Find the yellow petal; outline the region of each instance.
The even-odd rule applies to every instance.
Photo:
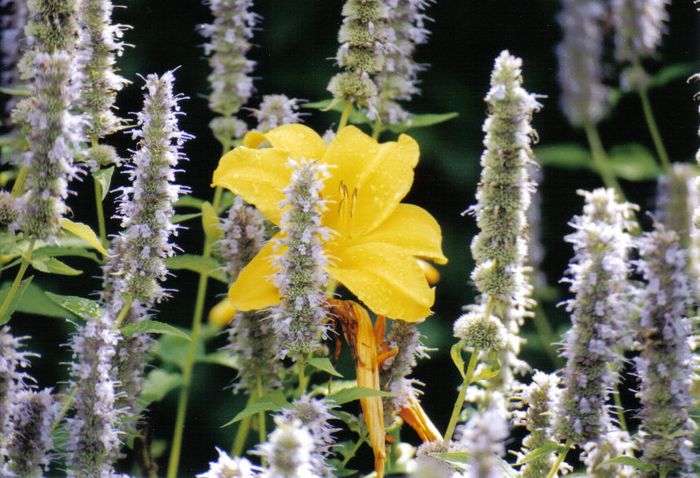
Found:
[[[228,297],[226,297],[210,309],[208,317],[210,323],[218,327],[222,327],[228,324],[233,318],[236,311]]]
[[[441,437],[440,433],[422,407],[419,401],[415,396],[410,396],[404,408],[401,409],[399,415],[419,436],[423,442],[429,442],[439,440]]]
[[[253,148],[257,148],[266,141],[270,143],[273,148],[284,150],[294,159],[322,159],[326,148],[326,144],[323,140],[315,131],[308,127],[300,124],[287,124],[263,133],[255,131],[249,133],[244,137],[243,144],[248,147]]]
[[[256,206],[265,216],[275,224],[279,224],[281,216],[280,204],[284,197],[283,189],[289,184],[291,177],[291,169],[288,165],[289,156],[286,151],[274,148],[254,149],[241,146],[228,153],[222,157],[213,177],[213,186],[222,186],[241,196],[245,201]]]
[[[418,162],[419,150],[417,143],[409,136],[401,135],[398,141],[379,144],[373,139],[355,127],[349,126],[340,131],[328,147],[323,162],[329,165],[332,177],[325,181],[323,197],[331,201],[324,223],[344,235],[351,237],[358,237],[372,230],[386,220],[410,189],[414,177],[413,170]]]
[[[273,264],[273,256],[281,251],[273,237],[260,251],[246,267],[240,273],[237,279],[232,285],[229,290],[228,296],[234,308],[241,311],[258,310],[280,303],[280,293],[271,280],[275,271]]]
[[[414,205],[402,203],[398,205],[391,216],[367,235],[356,239],[355,243],[367,243],[376,242],[392,244],[397,246],[404,250],[407,254],[430,259],[439,264],[446,264],[447,260],[442,251],[442,236],[440,227],[436,220],[424,209]]]
[[[434,301],[434,290],[429,287],[423,272],[413,256],[407,254],[400,248],[392,244],[380,243],[354,245],[342,250],[333,250],[332,265],[328,269],[331,275],[351,291],[374,312],[390,318],[413,322],[426,318]]]

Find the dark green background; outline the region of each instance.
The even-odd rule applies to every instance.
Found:
[[[423,94],[408,107],[416,113],[459,112],[459,119],[412,133],[420,143],[422,153],[414,187],[407,200],[427,208],[442,224],[445,250],[451,262],[441,270],[434,315],[422,326],[430,346],[441,349],[417,368],[416,376],[426,383],[423,404],[440,429],[445,428],[456,392],[458,376],[447,355],[451,340],[451,325],[463,305],[471,302],[475,292],[468,279],[473,264],[467,247],[476,232],[473,218],[459,215],[473,202],[478,177],[485,106],[483,101],[494,57],[504,48],[523,58],[526,89],[543,95],[544,110],[533,119],[543,145],[584,140],[582,133],[571,128],[559,111],[554,48],[561,35],[554,19],[559,6],[557,1],[443,0],[429,8],[431,40],[417,52],[417,60],[432,65],[421,76]],[[125,9],[116,9],[116,21],[133,26],[125,40],[133,45],[119,62],[124,76],[134,82],[118,96],[122,115],[140,109],[142,80],[136,76],[176,68],[176,89],[191,98],[182,104],[181,128],[197,137],[184,147],[189,159],[178,178],[199,197],[210,198],[209,180],[222,151],[207,127],[211,116],[206,101],[208,68],[195,25],[210,21],[208,8],[193,0],[124,0]],[[251,55],[258,63],[255,71],[257,92],[250,105],[257,106],[260,94],[279,93],[314,101],[329,97],[324,87],[335,72],[334,61],[342,0],[261,0],[255,9],[263,18]],[[230,369],[209,365],[196,367],[181,468],[183,477],[206,470],[207,462],[215,457],[215,444],[228,450],[235,427],[220,429],[243,405],[224,388],[234,377]],[[567,328],[567,317],[554,303],[568,296],[558,283],[572,250],[563,240],[570,217],[578,212],[582,199],[575,194],[576,189],[599,187],[599,179],[587,172],[546,169],[543,185],[545,268],[550,284],[561,288],[558,300],[544,304],[558,334]],[[652,93],[652,99],[666,144],[673,161],[690,161],[697,149],[697,106],[691,99],[697,88],[678,81]],[[44,387],[64,378],[68,353],[65,345],[70,328],[54,319],[18,315],[13,321],[14,330],[32,335],[31,347],[42,354],[32,368]],[[669,31],[658,62],[649,62],[651,72],[667,64],[692,62],[698,59],[698,17],[691,0],[674,1]],[[626,97],[600,128],[606,146],[633,141],[651,146],[637,97]],[[179,291],[172,300],[162,305],[159,320],[189,328],[196,276],[180,270],[167,285]],[[153,438],[170,440],[175,407],[175,393],[153,407],[149,421]],[[81,280],[71,281],[37,277],[52,291],[64,293],[83,293],[100,288],[94,268]],[[528,324],[523,332],[530,340],[522,355],[535,367],[550,371],[553,367]],[[94,224],[91,186],[87,183],[70,202],[78,219]],[[653,183],[622,183],[630,199],[647,209],[653,205]],[[196,220],[175,240],[187,253],[199,252],[201,232]],[[321,132],[338,121],[337,114],[315,112],[303,119]],[[131,145],[126,134],[111,139],[124,156]],[[217,282],[210,289],[209,303],[226,290]],[[615,66],[607,68],[611,85],[616,83]],[[625,394],[626,403],[634,405],[631,394]],[[111,232],[117,232],[117,222],[112,223]]]

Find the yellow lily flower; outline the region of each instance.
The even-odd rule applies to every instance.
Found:
[[[355,127],[344,127],[328,146],[314,130],[302,125],[292,124],[273,129],[264,134],[254,131],[244,136],[243,145],[224,155],[214,173],[213,185],[227,188],[258,208],[272,222],[278,225],[282,215],[281,202],[291,177],[290,160],[316,160],[328,166],[329,178],[325,180],[322,196],[328,206],[322,216],[322,225],[333,232],[324,242],[323,249],[330,262],[325,270],[332,278],[341,283],[377,314],[410,322],[418,321],[428,316],[434,301],[434,292],[415,258],[426,258],[440,264],[447,263],[441,248],[441,230],[434,218],[421,207],[400,202],[410,190],[419,156],[419,145],[409,136],[401,135],[397,141],[381,144]],[[272,280],[275,270],[272,258],[284,251],[271,240],[244,269],[228,291],[233,307],[242,311],[266,308],[280,302],[280,295]]]

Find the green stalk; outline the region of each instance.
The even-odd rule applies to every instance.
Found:
[[[467,389],[471,382],[475,368],[478,362],[478,351],[473,351],[471,355],[467,370],[462,383],[458,397],[454,405],[453,411],[443,440],[445,442],[449,442],[452,438],[465,401]]]
[[[562,361],[553,345],[554,340],[554,333],[542,306],[538,304],[534,312],[533,321],[539,338],[543,346],[553,365],[558,368],[562,365]]]
[[[243,453],[248,434],[249,434],[251,422],[251,415],[242,420],[237,430],[231,450],[231,456],[239,456]],[[246,408],[252,405],[256,400],[256,395],[253,391],[250,395],[246,405]]]
[[[105,248],[108,244],[107,239],[105,218],[103,206],[102,201],[103,190],[101,185],[97,179],[94,179],[94,188],[95,196],[96,208],[98,223],[98,229],[100,241]]]
[[[258,414],[259,426],[259,443],[265,442],[267,436],[265,418],[265,412],[261,410]],[[263,396],[262,380],[259,374],[256,381],[257,383],[257,393],[259,397]],[[264,456],[261,456],[261,463],[264,468],[266,465],[266,460]]]
[[[26,272],[31,261],[31,256],[35,245],[36,239],[32,238],[26,251],[23,255],[19,270],[3,302],[0,306],[0,318],[2,318],[8,311],[16,295],[21,284],[22,279]]]
[[[567,455],[572,446],[570,442],[566,444],[566,449],[559,454],[555,462],[552,466],[546,478],[554,478],[559,470]]]
[[[337,130],[338,132],[347,125],[347,124],[352,106],[352,102],[351,100],[347,100],[343,109],[340,120]]]
[[[613,171],[599,135],[596,126],[590,122],[583,125],[584,129],[589,145],[594,162],[606,187],[615,189],[622,201],[626,200],[624,193]]]
[[[378,140],[381,130],[382,123],[380,118],[377,118],[374,123],[373,127],[372,136],[373,139]]]
[[[653,111],[649,97],[648,92],[646,88],[640,88],[638,91],[641,101],[647,125],[650,133],[664,173],[668,172],[671,166],[670,160],[662,139]]]

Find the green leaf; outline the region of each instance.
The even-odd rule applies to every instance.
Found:
[[[108,255],[107,251],[104,248],[100,240],[92,229],[88,225],[71,221],[70,219],[63,218],[60,222],[62,228],[66,231],[85,241],[90,246],[106,256]]]
[[[184,207],[197,209],[201,209],[202,204],[206,201],[199,199],[192,196],[180,196],[178,200],[174,204],[175,207]]]
[[[81,257],[90,259],[96,262],[99,262],[98,257],[92,252],[84,248],[69,248],[57,246],[46,246],[35,250],[32,254],[32,259],[43,257],[61,257],[65,256],[72,257]]]
[[[203,213],[192,213],[190,214],[177,214],[172,216],[171,221],[172,224],[177,224],[183,222],[200,217]]]
[[[54,303],[78,317],[82,318],[86,320],[99,317],[101,313],[99,302],[80,297],[55,294],[47,291],[43,293]]]
[[[0,87],[0,92],[6,95],[13,96],[27,97],[31,96],[31,90],[27,87],[20,86],[18,87]]]
[[[613,147],[609,153],[609,159],[614,173],[619,177],[629,181],[643,181],[656,179],[661,174],[661,170],[654,155],[644,146],[637,144],[626,144]]]
[[[17,308],[21,300],[24,293],[32,282],[33,276],[30,276],[20,282],[17,290],[7,310],[0,318],[0,326],[6,324],[10,319]],[[11,286],[8,282],[7,287],[3,287],[0,291],[0,304],[2,304],[7,296],[11,287]]]
[[[159,402],[170,392],[180,387],[182,383],[182,375],[179,373],[173,373],[165,371],[161,369],[153,369],[147,376],[144,381],[140,397],[141,406],[145,407],[154,402]]]
[[[104,201],[109,191],[112,178],[115,168],[114,166],[103,169],[99,169],[91,173],[95,181],[100,185],[101,189],[101,201]]]
[[[180,336],[170,335],[162,335],[157,343],[156,352],[163,363],[174,365],[183,370],[191,341],[187,340]],[[205,348],[202,340],[198,340],[195,355],[195,361],[199,360],[199,358],[205,355]]]
[[[325,372],[335,377],[344,378],[335,368],[329,359],[325,357],[315,357],[307,360],[306,363],[317,369]]]
[[[651,472],[656,471],[656,467],[650,464],[645,463],[641,459],[631,456],[620,456],[607,460],[600,464],[599,467],[602,467],[608,465],[614,465],[629,466],[637,469],[643,472],[647,473]]]
[[[138,333],[143,334],[148,334],[169,335],[179,337],[188,341],[191,340],[190,336],[182,330],[169,324],[154,320],[144,320],[134,324],[129,324],[122,327],[121,331],[124,336],[130,336]]]
[[[392,397],[391,393],[386,392],[366,387],[355,386],[355,387],[348,388],[328,396],[327,398],[340,405],[346,403],[364,398],[375,397]]]
[[[465,378],[466,374],[465,367],[465,363],[462,355],[462,351],[465,345],[463,341],[459,341],[459,342],[453,345],[450,350],[450,355],[454,363],[463,379]]]
[[[535,148],[534,152],[538,162],[544,166],[573,170],[593,170],[593,165],[591,156],[589,150],[575,143],[564,143],[548,146],[540,146]]]
[[[649,89],[664,86],[676,80],[684,80],[697,71],[697,66],[692,63],[681,63],[679,64],[668,65],[660,70],[660,71],[649,78]]]
[[[395,125],[388,125],[389,130],[395,133],[403,133],[412,129],[421,128],[432,126],[451,120],[459,116],[458,112],[449,112],[451,113],[435,114],[426,114],[410,115],[406,123]]]
[[[477,374],[471,379],[472,383],[477,382],[483,380],[488,380],[497,376],[500,371],[500,367],[493,368],[491,367],[483,367],[478,374]]]
[[[31,264],[34,269],[42,272],[52,274],[74,276],[82,274],[82,271],[71,267],[54,257],[49,257],[46,256],[42,257],[32,258]]]
[[[315,109],[326,112],[331,111],[339,113],[342,113],[345,106],[344,100],[328,99],[309,103],[304,103],[302,107],[311,109]],[[353,106],[348,117],[348,123],[357,124],[364,124],[373,122],[366,117],[363,113],[358,110]]]
[[[18,303],[16,311],[34,315],[38,315],[57,318],[73,318],[75,314],[69,313],[63,308],[59,306],[53,301],[48,298],[45,292],[36,284],[32,282],[27,288]]]
[[[187,254],[183,254],[167,259],[166,263],[168,268],[175,270],[188,270],[202,274],[206,274],[210,277],[228,284],[228,280],[220,269],[219,263],[212,257],[206,258],[197,255]]]
[[[517,465],[521,465],[526,464],[553,453],[560,453],[567,448],[552,440],[546,440],[541,446],[530,451],[520,460],[517,463]]]
[[[431,453],[430,455],[458,468],[462,469],[469,466],[470,462],[469,458],[469,454],[465,452],[447,452],[443,453]]]
[[[223,230],[218,217],[217,213],[209,202],[204,202],[202,205],[202,225],[206,236],[213,242],[220,240],[223,236]]]
[[[229,353],[221,351],[223,352],[217,352],[210,354],[197,358],[196,363],[204,363],[220,365],[225,367],[234,369],[238,370],[240,368],[237,359]]]
[[[290,405],[286,400],[283,393],[280,391],[276,391],[264,395],[254,403],[246,407],[228,422],[220,427],[223,428],[231,425],[248,417],[261,412],[278,411]]]

